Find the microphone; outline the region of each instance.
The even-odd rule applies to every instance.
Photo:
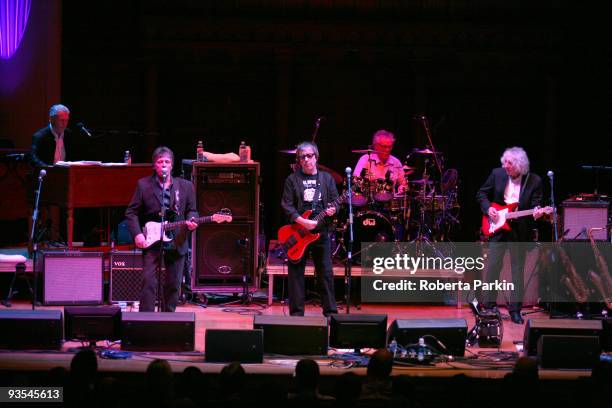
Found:
[[[91,138],[93,137],[90,131],[85,127],[84,123],[80,122],[75,125],[84,133],[84,134]]]
[[[553,179],[554,175],[554,172],[550,170],[547,172],[547,176],[551,179]]]
[[[388,170],[387,171],[385,174],[385,180],[388,181],[390,180],[391,172],[392,171]]]
[[[365,178],[367,173],[367,171],[365,167],[361,170],[360,176],[361,178]]]
[[[421,114],[415,114],[414,116],[413,114],[413,119],[419,120],[423,120],[425,119],[425,115]]]
[[[41,169],[39,173],[38,180],[41,181],[42,181],[42,180],[46,174],[47,173],[45,169]]]
[[[323,116],[321,116],[317,118],[316,121],[317,125],[319,125],[321,121],[323,121],[327,119]]]
[[[237,239],[236,242],[237,245],[243,247],[248,247],[249,243],[250,242],[248,238],[240,238],[242,239]]]
[[[346,167],[345,169],[345,173],[350,177],[352,171],[351,167]],[[362,169],[365,170],[365,169],[366,168]]]
[[[167,177],[167,170],[166,168],[162,168],[162,178],[164,182],[165,182],[165,181]]]

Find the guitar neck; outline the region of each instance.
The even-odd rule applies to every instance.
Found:
[[[330,203],[332,206],[336,206],[344,202],[348,196],[348,190],[346,191],[340,195],[334,200]],[[325,218],[326,214],[323,210],[311,219],[318,222]]]
[[[530,210],[525,210],[517,211],[509,213],[506,215],[506,219],[511,219],[518,218],[531,215],[534,213],[534,209],[528,209]]]
[[[178,221],[165,224],[164,229],[166,230],[170,230],[179,228],[185,225],[186,224],[186,220],[182,220],[184,221]],[[204,223],[208,223],[212,222],[212,216],[202,216],[204,217],[199,217],[194,219],[194,221],[198,224]]]

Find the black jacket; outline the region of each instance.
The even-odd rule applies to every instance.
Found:
[[[56,144],[55,143],[55,138],[51,130],[49,124],[45,127],[40,129],[33,134],[32,139],[32,143],[30,155],[30,159],[33,166],[42,166],[53,165]],[[68,147],[70,143],[69,130],[66,129],[63,136],[66,155],[66,160],[68,160]]]
[[[148,221],[156,220],[159,216],[161,208],[161,187],[155,175],[139,179],[133,196],[126,210],[125,215],[127,220],[130,233],[134,237],[142,232],[142,226]],[[170,190],[170,202],[169,209],[177,214],[175,221],[185,220],[198,216],[197,211],[194,188],[192,183],[181,178],[173,178]],[[176,231],[174,242],[176,246],[176,251],[183,255],[188,251],[188,231],[185,226]]]
[[[487,215],[492,202],[505,206],[504,197],[504,192],[508,183],[509,177],[504,169],[500,167],[493,170],[485,182],[477,192],[476,197],[483,214]],[[529,173],[522,178],[519,199],[518,210],[525,210],[540,206],[543,198],[543,188],[541,178],[537,175],[533,173]],[[513,223],[513,229],[516,229],[521,241],[530,241],[531,230],[535,225],[532,217],[523,217],[516,219]]]
[[[303,198],[304,190],[303,184],[304,174],[301,170],[297,170],[286,178],[281,203],[283,210],[289,222],[294,222],[302,213],[310,208],[306,208]],[[338,194],[334,180],[330,173],[319,170],[318,172],[319,176],[321,197],[323,208],[327,208],[328,204],[337,198]]]

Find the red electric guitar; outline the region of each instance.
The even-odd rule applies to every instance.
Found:
[[[507,205],[500,205],[495,202],[490,205],[498,211],[498,219],[495,223],[488,215],[483,215],[482,220],[482,233],[488,237],[496,233],[501,230],[511,230],[511,227],[507,220],[533,215],[536,209],[532,209],[519,211],[515,211],[518,206],[518,203],[514,203]],[[553,207],[548,206],[543,208],[543,212],[548,215],[555,211]]]
[[[320,237],[320,233],[313,233],[297,223],[282,226],[278,231],[278,242],[284,249],[289,260],[293,263],[299,262],[304,255],[308,245],[316,240]],[[319,213],[311,219],[312,210],[307,210],[302,215],[303,218],[310,219],[319,222],[324,219],[326,215],[324,211]],[[329,204],[335,207],[345,201],[349,193],[348,189]]]

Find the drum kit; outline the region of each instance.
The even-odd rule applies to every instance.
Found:
[[[444,155],[427,147],[423,149],[414,149],[407,157],[422,157],[425,164],[421,166],[410,166],[406,164],[392,170],[406,181],[391,178],[388,171],[385,178],[376,178],[364,171],[351,177],[351,199],[353,210],[353,229],[355,248],[359,248],[360,242],[406,242],[421,241],[432,242],[447,241],[453,227],[459,223],[458,219],[459,205],[457,200],[458,174],[455,169],[449,169],[443,172],[438,181],[429,174],[435,160],[428,160],[436,154],[437,164]],[[336,227],[331,238],[336,244],[333,256],[341,256],[345,254],[349,235],[348,226],[348,206],[344,205],[336,215]],[[330,172],[338,184],[341,179],[343,190],[347,190],[347,180],[342,178],[337,172],[319,164],[320,169]],[[352,153],[370,155],[378,151],[369,148],[352,150]],[[295,150],[282,150],[283,153],[295,154]],[[358,252],[354,252],[355,258],[358,262]]]

